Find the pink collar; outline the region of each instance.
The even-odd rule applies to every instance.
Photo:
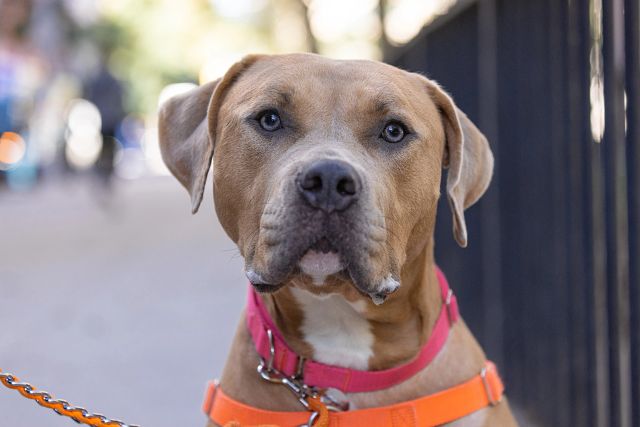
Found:
[[[459,316],[457,301],[451,290],[443,273],[436,266],[436,273],[440,286],[443,304],[430,337],[417,356],[405,364],[384,370],[374,371],[365,371],[324,364],[298,356],[287,344],[264,306],[263,302],[254,289],[250,286],[246,311],[246,323],[258,353],[265,361],[271,358],[271,341],[274,349],[273,367],[288,376],[302,376],[306,385],[322,388],[334,388],[346,393],[369,392],[388,388],[407,380],[427,366],[441,350],[448,336],[450,328]]]

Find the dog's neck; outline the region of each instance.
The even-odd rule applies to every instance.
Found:
[[[272,317],[289,345],[300,355],[324,363],[362,370],[373,370],[386,369],[403,363],[413,358],[428,339],[441,308],[442,300],[434,266],[432,243],[427,243],[418,255],[405,264],[401,272],[401,287],[380,306],[376,306],[369,300],[352,291],[353,287],[349,284],[341,288],[347,291],[335,293],[311,292],[298,287],[293,282],[275,294],[265,297],[265,302]]]
[[[348,303],[352,295],[325,296],[324,300],[309,296],[313,304],[320,305],[311,313],[305,302],[301,303],[292,286],[286,286],[276,293],[263,296],[268,311],[289,346],[300,355],[321,362],[346,367],[366,369],[385,369],[403,363],[414,357],[430,336],[436,319],[442,306],[442,299],[434,269],[433,244],[428,244],[418,255],[405,264],[401,274],[401,288],[378,307],[366,301],[352,305]],[[347,399],[356,408],[381,406],[413,399],[451,387],[477,375],[484,364],[485,355],[460,318],[453,326],[441,351],[427,367],[410,379],[393,387],[374,392],[350,394]],[[232,396],[246,403],[266,409],[294,411],[300,410],[299,404],[285,387],[275,388],[256,375],[257,357],[254,345],[244,322],[239,326],[221,382],[222,387]],[[332,308],[333,304],[348,309],[336,313]],[[361,312],[358,306],[364,304],[367,309]]]

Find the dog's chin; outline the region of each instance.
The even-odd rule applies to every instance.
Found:
[[[310,249],[303,255],[298,264],[300,271],[311,278],[314,285],[320,286],[324,284],[328,276],[341,272],[344,268],[340,255],[336,252],[331,250],[327,252],[323,252],[322,250]]]

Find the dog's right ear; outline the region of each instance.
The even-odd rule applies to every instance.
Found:
[[[233,65],[221,79],[205,84],[186,93],[170,98],[160,107],[158,123],[160,148],[164,162],[172,173],[191,195],[192,212],[196,213],[201,203],[207,177],[214,151],[218,118],[218,112],[228,90],[243,72],[259,59],[260,55],[250,55]]]

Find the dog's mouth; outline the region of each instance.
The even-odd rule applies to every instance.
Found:
[[[335,247],[326,237],[322,237],[306,249],[302,251],[302,255],[298,261],[294,269],[295,272],[302,273],[310,277],[314,285],[322,286],[328,276],[335,274],[341,273],[348,277],[344,264],[338,250]],[[282,287],[284,283],[280,283],[272,284],[253,268],[249,268],[246,273],[247,277],[251,283],[258,292],[274,292]]]
[[[399,281],[390,274],[384,278],[375,291],[368,291],[359,287],[353,279],[353,275],[340,252],[329,239],[322,237],[306,249],[294,269],[295,273],[301,273],[311,278],[311,283],[318,288],[322,288],[329,276],[339,275],[343,280],[349,280],[356,284],[355,289],[362,295],[371,299],[374,304],[379,305],[386,301],[387,297],[399,288]],[[283,287],[285,282],[274,284],[269,283],[258,273],[250,268],[247,272],[247,276],[255,289],[259,292],[273,293]]]

